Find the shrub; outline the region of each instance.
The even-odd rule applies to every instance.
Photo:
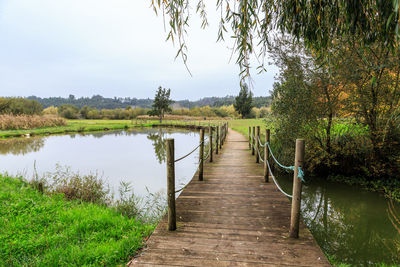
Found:
[[[22,98],[0,98],[0,114],[4,114],[23,115],[23,114],[28,115],[41,114],[43,107],[38,101],[34,100],[30,100]]]
[[[49,184],[50,182],[49,188],[52,192],[57,193],[61,193],[69,200],[77,200],[94,203],[101,204],[107,204],[111,202],[111,199],[109,194],[110,192],[109,188],[105,185],[105,181],[96,173],[95,174],[81,175],[77,172],[73,172],[67,167],[63,167],[57,164],[55,172],[47,173],[44,178]]]
[[[44,114],[42,115],[57,115],[58,113],[58,108],[53,106],[51,106],[46,108],[45,108],[42,113]]]
[[[76,106],[68,104],[62,104],[58,109],[58,114],[63,117],[69,119],[76,119],[78,118],[80,114],[79,115],[79,110]]]

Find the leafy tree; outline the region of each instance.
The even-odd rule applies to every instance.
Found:
[[[248,116],[250,114],[253,107],[252,100],[252,95],[251,91],[248,90],[248,88],[247,84],[243,84],[240,91],[238,96],[235,99],[234,107],[237,112],[244,118]]]
[[[68,104],[65,104],[58,107],[58,114],[63,117],[69,119],[77,119],[79,116],[79,110],[76,106]]]
[[[82,118],[88,119],[88,114],[91,109],[87,106],[86,105],[84,106],[80,109],[80,114]]]
[[[23,115],[21,114],[28,115],[41,114],[43,107],[38,101],[34,100],[30,100],[22,98],[0,98],[0,114],[4,114]]]
[[[163,88],[160,86],[157,91],[155,97],[154,102],[152,106],[152,109],[149,114],[154,116],[158,116],[161,123],[165,113],[173,110],[168,106],[174,102],[170,99],[170,94],[171,90],[169,89]]]
[[[293,144],[296,138],[302,137],[307,139],[307,154],[309,158],[309,162],[308,167],[315,171],[325,172],[332,169],[333,165],[339,165],[334,157],[340,155],[340,150],[334,150],[332,142],[334,133],[335,121],[333,117],[343,115],[343,96],[346,95],[343,84],[335,79],[333,70],[329,72],[324,64],[317,58],[313,57],[309,51],[302,46],[282,37],[277,39],[270,45],[269,50],[275,63],[281,70],[278,77],[278,82],[274,84],[274,92],[273,90],[274,101],[272,107],[273,112],[277,119],[277,140],[279,140],[281,152],[288,160],[293,152]]]
[[[375,176],[383,176],[382,171],[386,172],[397,169],[396,173],[386,173],[387,176],[397,177],[400,168],[399,164],[400,154],[400,148],[399,144],[400,138],[400,67],[400,55],[395,53],[388,47],[382,47],[377,45],[363,46],[358,43],[351,47],[342,42],[337,42],[333,59],[335,63],[334,67],[336,79],[341,81],[343,85],[350,89],[345,108],[349,114],[355,118],[357,122],[367,126],[369,142],[372,147],[371,164],[370,172]]]

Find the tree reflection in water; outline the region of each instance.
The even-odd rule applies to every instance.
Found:
[[[7,155],[7,154],[18,155],[24,155],[31,152],[36,152],[38,151],[44,146],[45,142],[44,138],[36,137],[32,137],[28,138],[16,138],[10,139],[0,140],[0,154]]]
[[[353,265],[363,266],[384,263],[392,265],[400,262],[399,250],[400,238],[400,221],[398,216],[400,209],[400,205],[390,202],[389,208],[386,209],[386,201],[383,197],[376,193],[364,191],[360,188],[346,186],[338,184],[328,183],[321,185],[311,185],[305,186],[303,193],[302,214],[304,220],[318,243],[325,252],[336,261]],[[392,217],[390,220],[388,215]]]
[[[160,128],[159,127],[158,132],[150,133],[148,134],[147,138],[152,141],[153,148],[159,163],[161,164],[161,163],[165,162],[166,158],[166,145],[164,141],[164,138],[165,132],[163,131],[164,130]]]

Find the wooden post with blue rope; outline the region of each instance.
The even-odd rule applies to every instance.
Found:
[[[305,143],[304,139],[296,139],[296,145],[295,160],[294,169],[293,188],[293,192],[291,212],[290,235],[290,237],[295,238],[299,238],[299,227],[300,213],[301,201],[302,183],[299,177],[299,168],[303,168],[304,161],[305,147]]]

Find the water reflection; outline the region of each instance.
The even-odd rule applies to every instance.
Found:
[[[400,263],[400,222],[399,218],[400,210],[399,203],[390,202],[378,193],[365,191],[361,188],[347,186],[340,184],[320,181],[314,184],[308,184],[303,187],[302,202],[302,215],[304,221],[323,250],[338,261],[357,266],[375,265],[381,263],[396,265]],[[292,177],[281,177],[285,190],[290,191]]]
[[[175,138],[175,151],[176,155],[186,154],[188,149],[198,143],[198,133],[181,129],[153,129],[145,128],[126,131],[117,131],[69,134],[70,135],[55,135],[44,137],[9,139],[0,141],[0,151],[1,155],[0,166],[0,173],[7,172],[12,175],[24,174],[28,178],[32,178],[34,171],[34,161],[39,175],[54,171],[57,164],[70,167],[72,171],[87,174],[93,172],[97,172],[108,181],[113,191],[117,194],[120,181],[130,182],[134,189],[135,194],[145,197],[150,193],[155,193],[165,190],[166,186],[165,147],[163,139],[168,138]],[[176,185],[186,184],[193,176],[196,169],[197,155],[193,154],[176,166]]]
[[[24,138],[10,139],[0,140],[0,154],[5,155],[9,154],[18,155],[24,155],[28,153],[35,152],[39,151],[44,145],[46,141],[42,138],[34,137],[30,137],[28,138]]]
[[[164,141],[164,133],[163,129],[159,128],[157,133],[149,133],[147,136],[148,139],[152,141],[152,144],[159,163],[165,162],[166,158],[166,144]]]

